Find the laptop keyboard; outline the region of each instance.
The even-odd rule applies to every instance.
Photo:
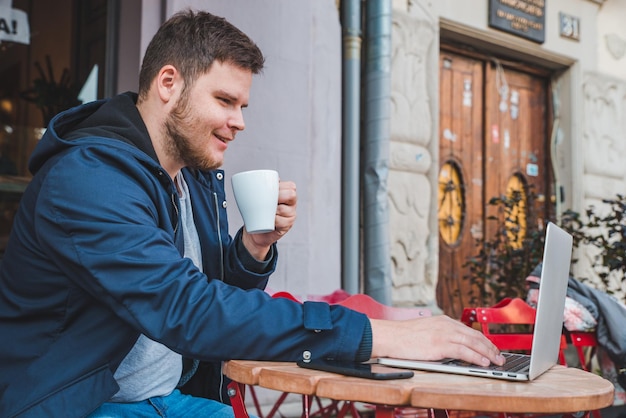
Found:
[[[530,359],[529,355],[510,353],[502,353],[506,360],[505,364],[501,366],[491,366],[490,369],[499,371],[518,372],[529,368]]]
[[[528,370],[530,363],[530,356],[524,354],[508,353],[504,352],[506,353],[502,353],[506,360],[505,364],[501,366],[494,365],[484,368],[495,371],[512,372],[518,372]],[[451,359],[444,364],[451,364],[458,365],[466,367],[470,366],[476,368],[482,368],[480,367],[461,360]]]

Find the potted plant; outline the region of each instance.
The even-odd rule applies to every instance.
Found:
[[[624,292],[624,284],[626,275],[626,196],[618,194],[613,198],[602,199],[603,207],[597,209],[594,205],[587,207],[584,218],[580,213],[571,210],[565,211],[562,218],[562,225],[573,237],[575,247],[580,249],[591,246],[590,250],[593,260],[592,268],[598,277],[581,277],[580,280],[593,283],[602,290],[610,294],[614,294],[618,291]],[[623,299],[624,295],[622,294],[617,296]]]
[[[71,81],[70,73],[68,69],[64,69],[59,80],[56,82],[50,57],[51,56],[45,55],[47,71],[44,71],[39,62],[35,62],[35,66],[40,76],[33,81],[33,87],[21,93],[22,98],[36,105],[42,113],[44,126],[47,126],[50,121],[57,113],[75,106],[81,104],[78,96],[80,89],[76,84]]]
[[[535,199],[533,195],[525,196],[523,191],[516,190],[508,194],[492,198],[487,204],[495,209],[490,212],[495,214],[487,217],[487,221],[494,224],[494,234],[476,240],[477,252],[466,260],[465,266],[469,269],[469,274],[464,278],[471,281],[470,303],[475,306],[488,306],[506,297],[524,297],[526,290],[525,279],[537,264],[541,261],[544,237],[544,230],[528,228],[527,225],[536,225],[536,221],[532,214],[525,210],[526,202]]]
[[[496,214],[487,218],[487,222],[494,222],[496,231],[493,235],[476,240],[476,253],[470,256],[464,264],[470,272],[464,277],[471,282],[470,303],[474,306],[488,306],[506,297],[525,297],[527,291],[525,279],[538,263],[542,261],[545,236],[543,228],[528,228],[521,225],[537,225],[537,220],[532,213],[520,211],[520,206],[525,198],[522,192],[516,191],[507,195],[492,198],[487,204],[493,207]],[[584,212],[584,216],[572,210],[565,211],[558,225],[573,235],[573,247],[580,250],[590,246],[593,254],[593,268],[598,277],[580,277],[580,280],[611,294],[624,290],[624,284],[626,280],[626,196],[619,194],[614,198],[602,200],[604,207],[600,209],[591,206]],[[536,198],[531,192],[528,197],[529,202]],[[573,258],[572,262],[577,263],[577,259]],[[623,298],[624,294],[616,296]]]

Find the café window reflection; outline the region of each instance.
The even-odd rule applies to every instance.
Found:
[[[111,17],[114,5],[112,0],[0,0],[0,257],[4,249],[21,194],[29,182],[31,175],[28,170],[28,159],[50,120],[57,113],[81,103],[105,97],[106,66],[107,40],[107,16]]]

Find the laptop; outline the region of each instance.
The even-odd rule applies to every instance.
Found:
[[[547,225],[543,257],[543,262],[531,351],[531,355],[512,353],[502,353],[507,359],[505,365],[484,367],[473,365],[456,359],[444,359],[440,361],[421,361],[387,358],[378,358],[377,362],[384,365],[402,368],[461,374],[519,381],[529,381],[534,379],[556,364],[558,357],[562,332],[564,313],[564,309],[572,250],[572,236],[551,222]],[[514,362],[522,362],[514,366]]]

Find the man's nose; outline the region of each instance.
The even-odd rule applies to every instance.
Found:
[[[245,124],[242,110],[240,108],[237,112],[236,110],[229,121],[229,126],[230,128],[235,130],[242,131],[245,129]]]

